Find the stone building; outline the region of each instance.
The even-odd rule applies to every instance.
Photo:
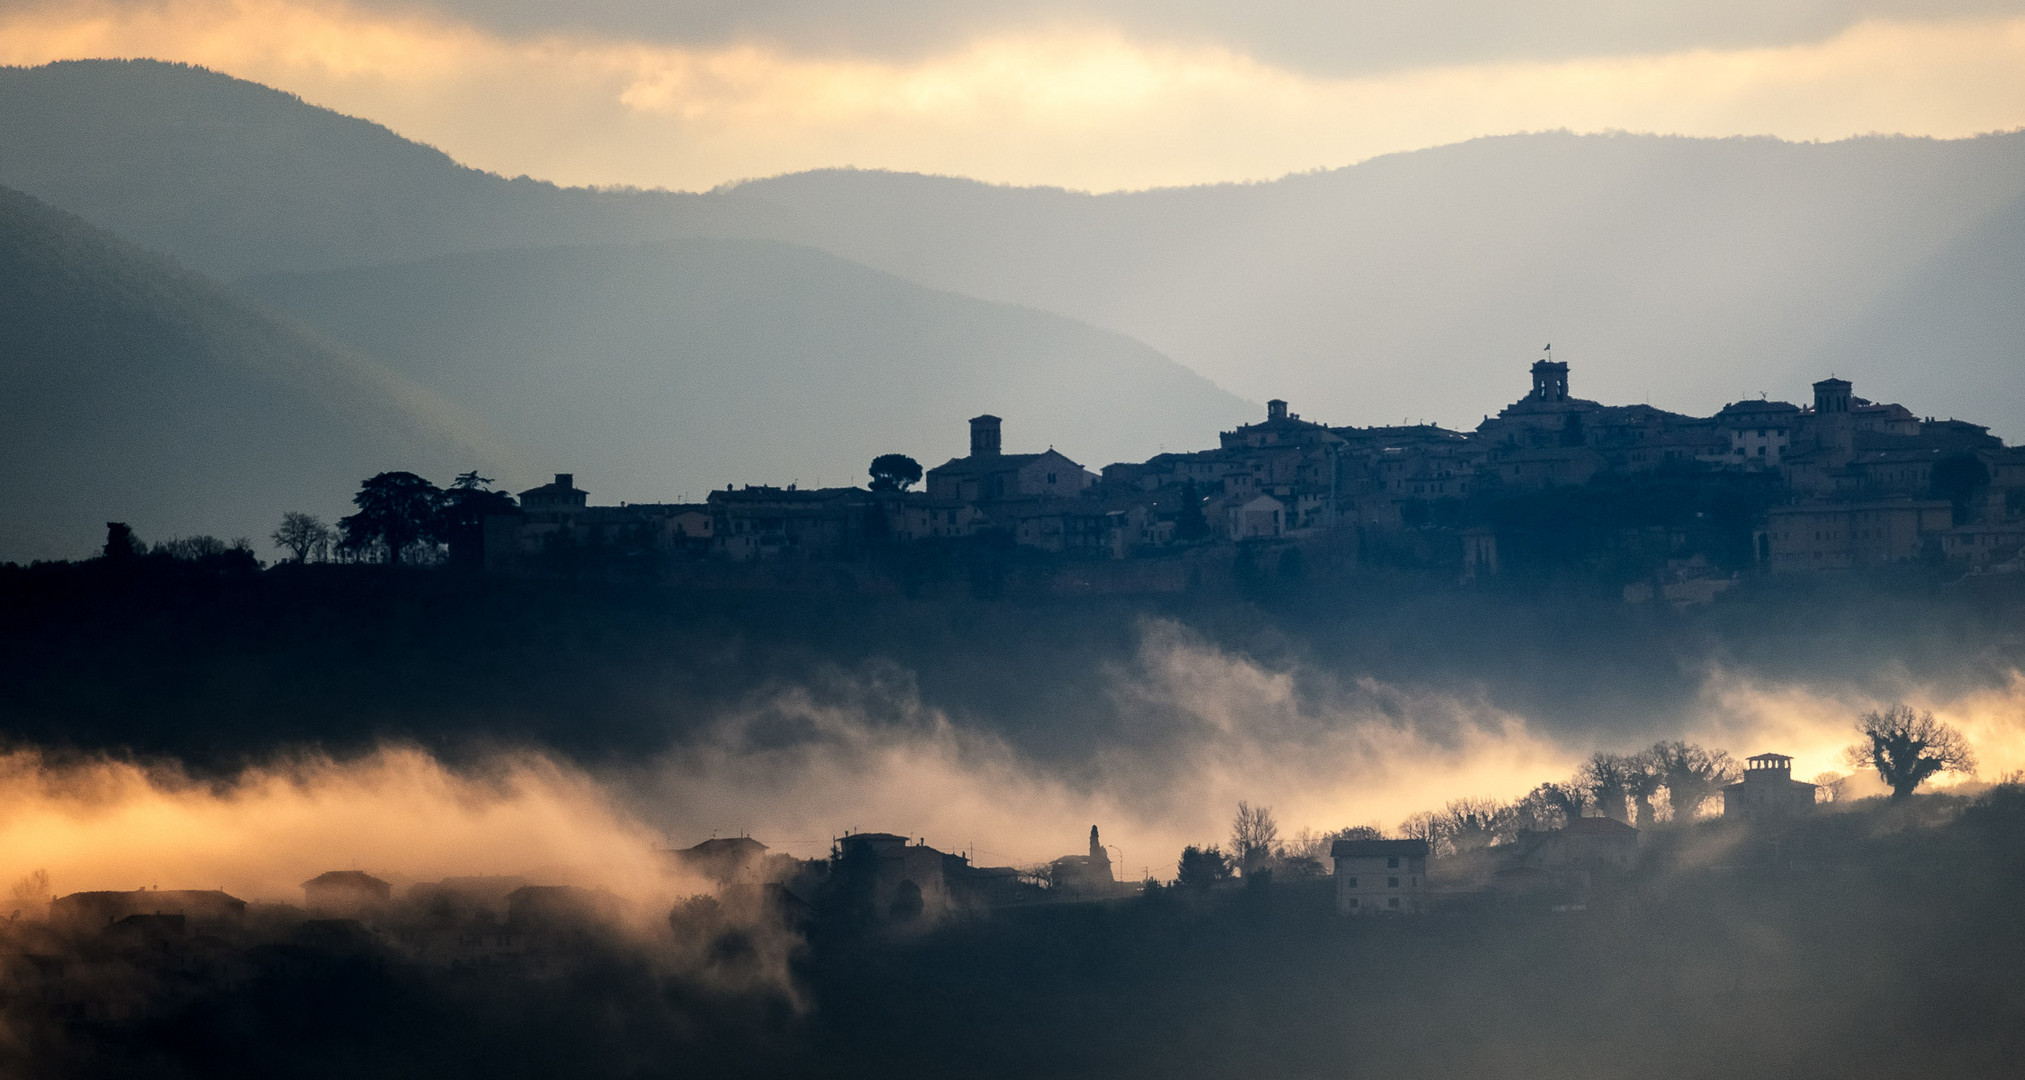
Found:
[[[1067,895],[1083,897],[1100,897],[1110,895],[1116,891],[1117,885],[1108,851],[1100,842],[1097,826],[1093,825],[1090,831],[1087,855],[1068,855],[1053,860],[1049,865],[1051,886]]]
[[[1810,501],[1768,510],[1758,543],[1760,558],[1775,572],[1814,571],[1878,565],[1915,559],[1952,526],[1951,506],[1947,501],[1900,499],[1864,502]]]
[[[1791,779],[1792,758],[1785,755],[1766,753],[1749,757],[1741,780],[1722,789],[1724,819],[1755,821],[1778,819],[1812,811],[1816,803],[1817,785]]]
[[[1098,477],[1051,447],[1043,453],[1006,454],[1001,451],[1001,419],[988,414],[971,418],[970,454],[927,470],[927,493],[931,499],[970,503],[985,503],[1023,497],[1065,497],[1078,495],[1097,481]]]

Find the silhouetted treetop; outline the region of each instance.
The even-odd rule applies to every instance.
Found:
[[[888,453],[874,458],[868,471],[871,477],[870,490],[886,492],[904,491],[921,480],[923,473],[921,465],[914,459],[904,454]]]
[[[352,500],[360,512],[341,519],[339,525],[343,535],[341,546],[358,557],[366,557],[377,548],[384,548],[387,563],[398,565],[409,546],[437,538],[444,493],[425,478],[403,471],[379,473],[366,481]]]
[[[1859,716],[1856,726],[1862,740],[1844,750],[1846,761],[1854,768],[1875,768],[1881,780],[1891,787],[1893,800],[1907,799],[1923,782],[1943,772],[1972,773],[1977,763],[1968,742],[1956,729],[1936,719],[1930,711],[1917,712],[1902,703]]]

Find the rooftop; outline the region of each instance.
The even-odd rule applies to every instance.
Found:
[[[1339,840],[1332,842],[1331,858],[1388,857],[1427,857],[1430,847],[1426,840]]]

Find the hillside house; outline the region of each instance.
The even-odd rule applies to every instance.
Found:
[[[1423,910],[1430,845],[1424,840],[1336,840],[1331,847],[1338,914],[1353,915],[1418,913]]]
[[[721,885],[759,884],[765,880],[771,867],[767,845],[749,837],[711,838],[691,847],[670,852],[676,864]]]
[[[384,912],[391,899],[392,885],[360,870],[327,871],[302,883],[306,910],[321,917],[360,919]]]
[[[1605,817],[1581,817],[1568,822],[1560,829],[1522,834],[1512,846],[1509,865],[1543,871],[1623,872],[1632,869],[1637,863],[1639,830],[1627,824]]]
[[[951,859],[960,859],[923,844],[911,844],[908,837],[885,833],[852,833],[835,840],[834,876],[855,905],[876,919],[901,923],[933,923],[950,913],[953,907],[946,863]]]
[[[140,889],[129,891],[86,891],[58,897],[50,903],[49,918],[52,923],[82,927],[102,927],[135,915],[178,915],[193,923],[231,923],[243,919],[247,903],[220,890],[174,890]]]

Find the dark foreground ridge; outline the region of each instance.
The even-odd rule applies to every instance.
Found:
[[[1742,677],[1834,683],[1890,700],[1900,670],[1955,687],[2007,685],[2025,629],[2025,576],[1962,577],[1954,568],[1907,565],[1866,574],[1749,578],[1702,607],[1632,604],[1582,585],[1459,584],[1443,575],[1392,570],[1335,578],[1273,579],[1176,595],[974,597],[694,588],[365,565],[293,565],[259,569],[248,555],[227,551],[189,559],[162,555],[0,569],[0,733],[41,747],[170,755],[197,768],[227,767],[302,744],[347,754],[388,740],[416,742],[440,754],[527,744],[592,762],[662,751],[702,731],[714,717],[790,685],[848,702],[855,682],[902,676],[907,693],[957,722],[994,732],[1043,761],[1067,761],[1130,736],[1115,689],[1143,663],[1150,633],[1162,626],[1273,670],[1359,673],[1396,685],[1479,695],[1561,738],[1637,745],[1691,726],[1712,667]]]

